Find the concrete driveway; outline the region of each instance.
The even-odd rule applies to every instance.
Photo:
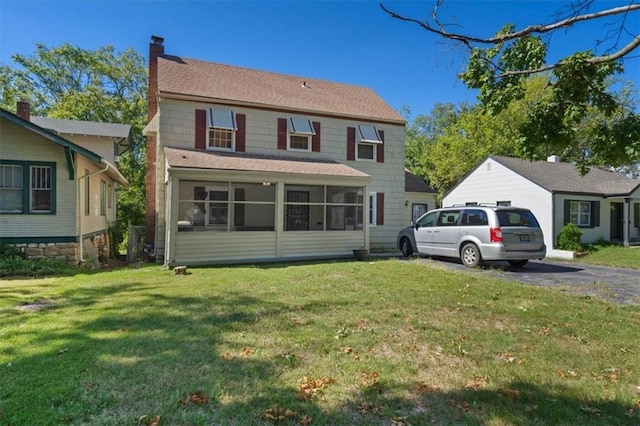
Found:
[[[640,306],[640,270],[609,267],[547,260],[541,261],[531,261],[523,268],[514,268],[505,262],[492,262],[480,268],[471,269],[464,266],[458,261],[447,259],[435,259],[423,258],[422,261],[430,263],[436,266],[473,274],[479,274],[532,285],[561,288],[573,293],[593,296],[617,303]]]

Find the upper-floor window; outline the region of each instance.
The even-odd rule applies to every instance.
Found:
[[[288,141],[287,149],[292,150],[311,151],[311,139],[316,133],[310,120],[306,119],[290,117],[287,121]]]
[[[358,125],[356,128],[356,159],[361,160],[376,161],[377,149],[377,145],[383,143],[381,136],[375,126],[369,125]]]
[[[54,193],[55,171],[54,165],[49,163],[42,164],[16,163],[12,164],[8,162],[0,165],[0,213],[54,213]]]
[[[207,116],[208,138],[207,149],[233,151],[235,148],[235,136],[238,128],[234,112],[230,110],[218,108],[210,108],[207,112]]]

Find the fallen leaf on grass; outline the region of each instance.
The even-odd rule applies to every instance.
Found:
[[[311,424],[313,420],[311,416],[305,415],[301,415],[291,410],[276,406],[272,408],[265,410],[262,417],[266,420],[273,423],[277,423],[285,421],[291,419],[297,421],[303,425],[307,425]]]
[[[542,327],[538,333],[538,334],[543,335],[548,335],[549,333],[549,328],[547,327]]]
[[[356,407],[359,412],[363,414],[366,414],[370,412],[373,414],[378,415],[382,415],[385,409],[381,406],[365,402],[360,402]]]
[[[202,391],[198,391],[194,392],[189,392],[188,395],[180,399],[177,406],[185,406],[191,403],[198,405],[206,405],[209,401],[209,396]]]
[[[410,426],[410,424],[407,420],[407,417],[393,417],[391,420],[391,424],[395,426]]]
[[[484,375],[486,376],[473,376],[471,380],[465,385],[465,388],[468,389],[477,390],[484,387],[487,384],[488,380],[488,376]]]
[[[376,371],[365,371],[361,372],[361,377],[363,386],[369,387],[373,387],[376,386],[379,382],[379,373]]]
[[[240,355],[245,357],[251,354],[251,353],[255,351],[253,349],[248,347],[244,347],[241,352]]]
[[[159,415],[153,416],[144,415],[139,418],[139,423],[148,426],[159,426],[160,424],[160,417]]]
[[[228,351],[223,355],[223,359],[224,358],[228,360],[233,359],[233,355]]]
[[[58,351],[59,356],[61,354],[63,354],[68,351],[68,348],[65,348]]]
[[[520,395],[520,391],[515,389],[507,388],[509,389],[501,389],[500,388],[499,393],[504,395],[508,397],[513,400],[514,399],[518,398]]]
[[[580,408],[583,412],[591,414],[598,414],[598,416],[601,412],[601,410],[597,408],[584,405],[580,405]]]
[[[416,390],[419,392],[433,393],[440,392],[440,387],[436,385],[432,385],[428,384],[425,382],[421,382],[421,383],[417,385]]]
[[[310,399],[317,395],[321,389],[325,388],[328,385],[336,382],[336,379],[323,377],[319,379],[315,380],[307,376],[304,376],[302,382],[298,386],[298,399]]]

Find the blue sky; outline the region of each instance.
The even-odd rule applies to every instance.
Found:
[[[33,54],[36,42],[51,47],[67,42],[88,49],[112,44],[118,52],[131,46],[146,59],[151,34],[165,37],[165,53],[174,55],[276,72],[370,87],[396,110],[407,104],[413,114],[428,114],[436,102],[475,101],[475,93],[466,88],[456,77],[465,59],[464,51],[412,24],[393,19],[380,10],[377,1],[365,0],[338,1],[326,0],[273,1],[109,0],[0,0],[0,64],[11,64],[11,54]],[[563,2],[548,0],[475,1],[449,0],[440,10],[441,21],[458,25],[451,29],[484,37],[492,35],[508,21],[520,28],[528,24],[549,23]],[[602,23],[592,24],[584,23],[567,33],[561,32],[551,38],[550,57],[555,58],[576,50],[595,49],[600,52],[611,44],[604,44],[596,48],[594,34],[602,39],[607,30]],[[404,15],[421,18],[431,13],[434,1],[406,1],[386,0],[385,5]],[[640,87],[640,51],[625,61],[625,77]],[[597,0],[596,9],[618,6],[623,1]],[[631,28],[640,29],[638,13],[627,25]]]

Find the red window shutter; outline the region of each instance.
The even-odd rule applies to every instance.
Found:
[[[315,133],[316,134],[312,136],[312,151],[315,152],[320,152],[321,127],[320,122],[312,122],[313,128]]]
[[[197,109],[195,112],[195,149],[206,149],[207,141],[207,127],[206,110]]]
[[[380,136],[380,138],[383,143],[378,144],[377,147],[377,153],[376,157],[378,163],[384,163],[384,131],[380,130],[378,130],[378,132]]]
[[[384,193],[378,192],[376,195],[376,225],[384,225]]]
[[[351,160],[351,161],[355,160],[355,151],[356,147],[355,140],[355,127],[348,127],[347,130],[347,160]]]
[[[278,118],[277,139],[277,148],[281,150],[286,150],[287,146],[287,119],[283,118]]]
[[[237,127],[235,145],[235,151],[240,152],[245,152],[246,148],[246,114],[237,114],[235,115]]]

